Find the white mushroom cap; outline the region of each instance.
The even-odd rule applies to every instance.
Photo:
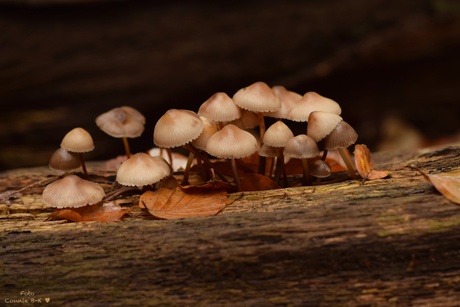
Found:
[[[306,159],[313,158],[318,156],[320,152],[316,142],[315,143],[314,139],[304,134],[300,134],[290,139],[285,146],[284,151],[284,155],[287,156],[298,159]]]
[[[160,147],[167,148],[182,146],[190,142],[199,137],[205,127],[199,116],[195,112],[188,110],[170,109],[158,120],[155,126],[153,136],[155,144]]]
[[[311,136],[317,143],[331,133],[343,119],[339,115],[332,113],[320,111],[311,112],[308,120],[307,135]]]
[[[276,111],[281,108],[281,103],[278,97],[266,83],[260,81],[252,84],[239,90],[233,95],[233,99],[236,105],[244,109],[255,112],[267,112]]]
[[[119,138],[124,137],[132,138],[139,137],[144,130],[145,118],[140,112],[133,108],[128,106],[121,106],[113,109],[100,115],[96,119],[96,123],[99,128],[106,133],[113,137]]]
[[[310,91],[303,95],[302,99],[288,112],[287,118],[294,121],[303,122],[308,121],[309,116],[311,112],[318,111],[333,113],[339,115],[341,114],[341,108],[339,104],[333,100],[320,95],[318,93]]]
[[[259,156],[270,158],[278,157],[279,155],[279,148],[275,147],[272,147],[266,144],[262,144],[258,151]]]
[[[246,157],[252,154],[258,150],[258,143],[255,137],[250,133],[231,124],[228,124],[209,138],[205,151],[214,156],[220,158],[229,159]]]
[[[197,113],[200,115],[205,117],[216,122],[229,122],[237,119],[241,117],[241,110],[227,94],[223,92],[218,92],[213,95],[201,105]]]
[[[101,201],[105,195],[105,193],[101,186],[96,183],[82,179],[75,175],[69,175],[46,186],[42,194],[42,200],[46,205],[57,208],[75,208],[97,203]]]
[[[358,135],[351,125],[346,122],[342,120],[334,129],[324,140],[324,148],[328,150],[334,150],[340,148],[344,148],[348,147],[356,142]]]
[[[60,145],[61,147],[70,152],[74,152],[81,153],[92,151],[94,148],[94,143],[92,138],[90,134],[84,129],[80,127],[77,127],[68,132],[64,137]]]
[[[294,135],[290,128],[285,124],[279,120],[271,125],[266,131],[263,139],[263,143],[268,145],[272,147],[284,147],[289,140],[294,137]]]
[[[152,184],[157,182],[164,178],[170,174],[170,166],[163,158],[157,157],[153,157],[148,154],[140,152],[135,154],[121,164],[118,170],[117,169],[116,181],[125,186],[143,186]]]
[[[242,129],[251,129],[256,127],[260,124],[259,120],[259,116],[257,113],[243,109],[241,109],[241,117],[229,123],[234,125]]]

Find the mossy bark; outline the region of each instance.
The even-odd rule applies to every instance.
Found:
[[[118,223],[69,223],[61,221],[43,221],[50,212],[40,204],[40,185],[2,205],[1,238],[1,300],[23,298],[21,291],[34,292],[33,298],[50,298],[49,304],[78,306],[99,305],[127,306],[132,305],[237,305],[268,306],[273,305],[320,306],[455,306],[460,299],[460,206],[450,202],[417,172],[404,166],[412,164],[429,173],[449,172],[460,167],[460,145],[407,152],[389,152],[374,155],[378,167],[393,171],[390,178],[362,183],[345,178],[346,172],[337,174],[333,180],[310,187],[296,187],[260,192],[230,193],[228,207],[220,214],[212,217],[169,221],[155,220],[137,208],[136,195],[119,200],[122,205],[132,208],[132,215]],[[16,188],[28,178],[43,179],[50,174],[45,168],[7,172],[1,178],[2,185],[9,182]],[[100,165],[89,163],[89,172],[95,174]]]

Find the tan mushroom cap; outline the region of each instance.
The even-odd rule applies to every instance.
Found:
[[[241,110],[241,117],[229,123],[234,125],[244,130],[247,129],[251,129],[256,127],[260,125],[258,114],[254,112],[242,109]]]
[[[258,151],[259,156],[270,158],[278,157],[279,155],[279,148],[275,147],[272,147],[266,144],[262,144]]]
[[[241,117],[241,110],[227,94],[223,92],[218,92],[213,95],[201,105],[197,113],[200,115],[205,117],[216,122],[229,122],[237,119]]]
[[[228,124],[209,138],[205,151],[214,156],[220,158],[229,159],[246,157],[252,154],[258,150],[258,143],[255,137],[250,133],[231,124]]]
[[[81,160],[79,157],[77,153],[68,152],[68,151],[62,148],[58,148],[52,155],[49,162],[49,166],[51,169],[65,171],[70,171],[79,168],[81,165]]]
[[[302,95],[292,91],[287,90],[284,86],[278,85],[272,87],[272,90],[275,94],[280,100],[281,106],[279,110],[271,112],[264,112],[263,115],[266,116],[281,119],[289,119],[288,115],[291,109],[293,108],[301,101]]]
[[[94,143],[92,138],[90,134],[84,129],[80,127],[77,127],[68,132],[64,137],[60,145],[62,148],[70,152],[82,153],[92,151],[94,148]]]
[[[278,147],[276,148],[284,147],[289,140],[295,136],[289,127],[280,120],[270,126],[266,131],[263,138],[263,143],[268,145],[272,147]]]
[[[348,147],[356,142],[358,135],[351,125],[346,122],[342,120],[334,129],[324,140],[324,148],[328,150],[334,150],[340,148],[344,148]]]
[[[304,94],[302,98],[288,113],[287,118],[294,121],[303,122],[308,121],[309,116],[311,112],[318,111],[333,113],[339,115],[341,114],[341,108],[339,104],[333,100],[320,95],[318,93],[310,91]]]
[[[313,162],[310,166],[309,171],[311,175],[316,177],[319,178],[325,178],[330,176],[331,174],[331,169],[328,163],[320,159],[318,159]]]
[[[205,127],[199,116],[194,112],[189,110],[175,109],[170,109],[158,120],[155,126],[153,136],[154,142],[157,146],[165,148],[170,148],[182,146],[190,142],[199,137]]]
[[[317,144],[314,139],[309,136],[304,134],[300,134],[290,139],[285,146],[284,151],[284,155],[287,156],[298,159],[306,159],[313,158],[318,156],[320,152]]]
[[[218,129],[217,124],[213,121],[203,116],[200,116],[201,119],[204,125],[204,129],[203,131],[198,138],[192,141],[192,145],[196,148],[201,150],[205,150],[208,139],[215,133],[219,130]]]
[[[311,112],[308,120],[307,135],[311,136],[317,143],[331,133],[343,119],[339,115],[332,113],[320,111]]]
[[[250,85],[239,90],[233,95],[233,99],[236,105],[244,109],[255,112],[267,112],[276,111],[280,109],[281,105],[280,99],[278,97],[267,84],[261,81],[259,81]]]
[[[137,110],[131,107],[127,106],[121,106],[113,109],[100,115],[96,119],[96,125],[103,131],[109,135],[116,138],[126,137],[131,138],[135,138],[140,136],[144,130],[145,121],[145,117]]]
[[[103,199],[105,193],[101,186],[96,183],[82,179],[75,175],[67,175],[67,176],[52,183],[46,186],[42,194],[42,200],[46,205],[57,208],[76,208],[98,203]]]
[[[116,181],[125,186],[143,186],[156,183],[170,174],[170,166],[163,158],[157,157],[153,157],[145,153],[141,152],[133,155],[122,163],[117,171],[116,177]]]

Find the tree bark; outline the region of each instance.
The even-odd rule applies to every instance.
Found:
[[[309,187],[295,187],[259,192],[234,193],[229,195],[229,204],[218,216],[168,221],[154,219],[137,207],[137,195],[118,199],[124,206],[133,208],[131,215],[118,223],[71,223],[60,221],[43,221],[50,213],[38,200],[46,180],[19,195],[9,197],[7,204],[2,204],[1,243],[1,300],[50,298],[50,304],[65,306],[111,305],[115,306],[142,305],[245,305],[264,306],[279,305],[314,306],[458,306],[460,295],[460,207],[445,198],[416,171],[405,166],[412,164],[429,173],[447,172],[460,168],[460,144],[403,152],[375,153],[376,169],[391,169],[391,178],[360,183],[346,178],[346,173],[336,173],[331,180]],[[44,168],[9,171],[0,178],[2,187],[8,185],[14,189],[53,176]],[[89,172],[106,176],[106,189],[113,178],[103,170],[100,163],[89,163]],[[21,291],[34,292],[33,296],[21,295]]]

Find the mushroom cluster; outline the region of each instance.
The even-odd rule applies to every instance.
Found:
[[[127,139],[138,137],[144,132],[145,118],[139,111],[127,106],[118,107],[100,115],[95,119],[96,125],[103,131],[114,138],[122,138],[127,158],[117,167],[116,182],[123,186],[141,188],[154,185],[173,173],[171,149],[181,146],[190,152],[181,185],[187,185],[192,162],[196,159],[202,178],[208,180],[213,173],[226,183],[233,177],[233,182],[239,190],[241,183],[237,160],[250,156],[258,159],[258,173],[271,178],[277,183],[284,177],[283,186],[287,186],[285,162],[290,159],[297,159],[301,161],[303,170],[303,186],[312,184],[314,178],[325,178],[331,174],[331,169],[326,160],[327,152],[337,150],[345,164],[352,179],[357,177],[347,148],[356,142],[358,136],[356,132],[341,116],[342,109],[338,103],[315,92],[309,91],[303,95],[288,90],[283,86],[270,86],[260,81],[238,90],[231,96],[223,92],[218,92],[202,103],[197,112],[181,109],[170,109],[156,122],[153,133],[153,143],[161,149],[169,152],[169,161],[143,152],[132,154]],[[94,144],[90,134],[82,128],[78,127],[67,133],[61,142],[61,146],[52,156],[49,164],[50,168],[65,171],[65,177],[48,186],[43,193],[43,201],[54,207],[76,207],[100,201],[105,196],[100,188],[88,181],[88,174],[83,157],[83,153],[93,150]],[[233,173],[221,174],[209,157],[227,160]],[[289,127],[289,122],[306,122],[305,133],[295,135]],[[71,172],[81,167],[85,180]],[[266,128],[266,117],[274,118],[274,123]]]

